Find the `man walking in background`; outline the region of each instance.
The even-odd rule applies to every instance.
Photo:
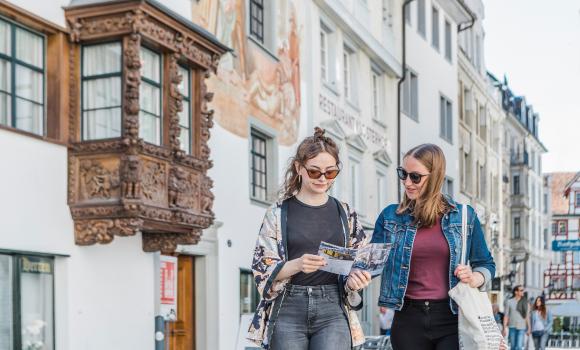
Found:
[[[524,296],[524,290],[523,286],[519,285],[513,288],[513,296],[506,301],[504,318],[503,323],[504,327],[503,332],[504,337],[507,336],[509,329],[509,341],[511,350],[524,350],[524,341],[526,330],[529,336],[531,328],[529,318],[529,307],[527,299]]]

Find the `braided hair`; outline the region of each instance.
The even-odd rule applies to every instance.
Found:
[[[306,162],[324,152],[328,153],[335,158],[337,167],[340,167],[339,153],[339,149],[336,143],[329,137],[325,135],[325,130],[319,127],[315,127],[313,136],[306,137],[299,145],[294,156],[290,158],[289,163],[284,178],[284,182],[280,191],[280,197],[283,199],[290,198],[300,191],[301,187],[301,182],[296,168],[295,163],[304,166]]]

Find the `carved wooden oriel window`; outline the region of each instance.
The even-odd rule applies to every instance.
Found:
[[[173,252],[178,244],[196,244],[202,231],[213,222],[211,182],[206,170],[211,167],[208,144],[213,112],[206,107],[213,95],[207,91],[205,81],[216,68],[221,55],[228,50],[211,35],[153,0],[135,1],[106,1],[75,6],[75,2],[65,10],[71,38],[70,67],[69,189],[68,201],[75,224],[75,238],[78,245],[110,242],[116,236],[134,235],[142,232],[144,251]]]

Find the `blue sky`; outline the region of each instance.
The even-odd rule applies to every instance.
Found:
[[[487,69],[501,79],[505,73],[514,93],[525,96],[527,101],[533,105],[535,111],[540,112],[540,139],[548,149],[548,153],[543,156],[543,172],[564,171],[580,171],[580,0],[562,0],[554,1],[532,0],[483,0],[485,7],[484,29],[486,33],[485,38],[485,56]]]

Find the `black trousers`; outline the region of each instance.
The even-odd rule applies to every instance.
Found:
[[[391,342],[393,346],[393,350],[459,350],[458,329],[458,317],[451,312],[448,300],[430,301],[420,300],[411,300],[405,299],[403,310],[395,312],[391,332]]]

